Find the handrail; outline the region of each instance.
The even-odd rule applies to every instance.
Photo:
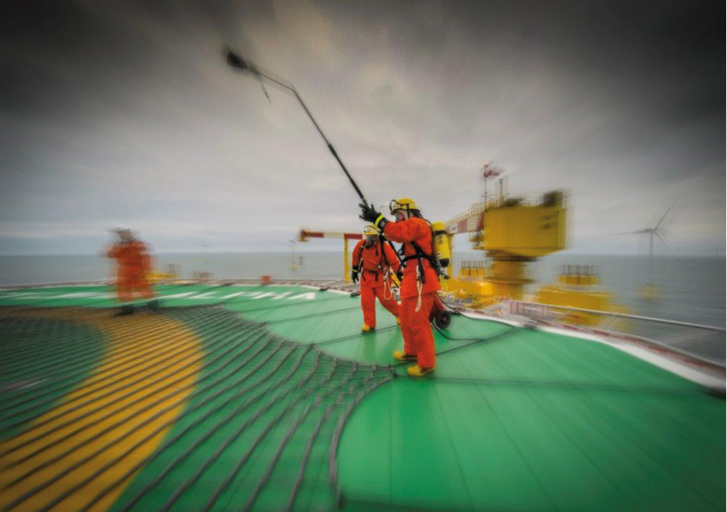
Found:
[[[718,361],[712,360],[704,357],[667,344],[651,338],[634,334],[628,334],[629,338],[637,339],[657,346],[663,349],[674,352],[691,359],[695,359],[706,365],[725,371],[725,364]],[[623,336],[623,333],[607,329],[598,329],[598,332],[607,334],[618,337]]]
[[[549,325],[566,327],[601,336],[650,344],[654,347],[663,350],[667,350],[680,357],[685,357],[697,364],[715,369],[724,374],[725,366],[724,346],[726,330],[720,327],[680,321],[663,319],[630,314],[516,300],[508,300],[481,310],[484,314],[498,314],[504,317],[522,317]],[[604,318],[595,325],[583,325],[576,322],[566,321],[567,314],[576,312]],[[628,322],[626,328],[614,325],[614,319],[623,319]]]
[[[516,303],[548,308],[562,309],[599,315],[648,321],[657,323],[674,325],[704,329],[722,332],[726,332],[725,328],[714,326],[664,319],[614,312],[594,310],[567,306],[554,305],[525,301],[512,300],[507,303]],[[498,307],[493,305],[492,310]],[[504,303],[499,304],[503,305]]]

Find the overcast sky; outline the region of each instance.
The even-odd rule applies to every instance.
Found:
[[[400,196],[414,197],[429,220],[446,220],[482,198],[481,166],[491,160],[507,172],[509,193],[534,196],[558,187],[569,191],[570,245],[575,252],[634,253],[645,247],[634,235],[612,235],[648,227],[679,197],[665,223],[667,240],[676,254],[725,254],[725,9],[723,1],[633,1],[369,2],[272,1],[268,2],[107,1],[16,2],[2,14],[0,98],[0,254],[94,253],[110,239],[108,228],[128,225],[159,252],[285,250],[298,229],[360,230],[356,194],[293,97],[269,86],[270,103],[257,80],[227,68],[221,51],[225,42],[261,66],[293,82],[368,198],[378,205]],[[456,240],[457,248],[468,248],[466,238]]]

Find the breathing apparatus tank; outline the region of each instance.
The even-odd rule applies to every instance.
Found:
[[[434,246],[436,251],[436,255],[442,268],[446,268],[449,266],[451,259],[451,252],[444,222],[439,221],[432,223],[432,228],[434,235]]]

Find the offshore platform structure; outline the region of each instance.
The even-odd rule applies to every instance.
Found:
[[[455,298],[474,307],[487,307],[506,300],[524,300],[524,286],[534,282],[527,274],[527,264],[549,254],[565,249],[567,228],[567,194],[561,190],[553,190],[529,201],[517,196],[507,197],[503,194],[501,180],[500,195],[488,200],[486,193],[483,201],[445,222],[450,248],[455,234],[467,233],[474,249],[486,251],[486,261],[462,262],[458,274],[442,280],[443,290]],[[555,283],[540,285],[531,300],[543,304],[601,311],[626,312],[626,309],[613,302],[611,293],[599,287],[599,280],[591,265],[566,265]],[[579,312],[560,319],[565,322],[596,325],[602,317]]]
[[[528,201],[519,197],[504,198],[501,185],[500,194],[490,200],[485,196],[484,201],[455,216],[445,223],[450,245],[452,248],[454,235],[467,233],[474,249],[486,251],[489,266],[482,262],[462,262],[458,276],[451,275],[443,282],[445,290],[462,299],[467,298],[474,302],[484,305],[506,299],[523,300],[524,285],[534,282],[526,274],[526,264],[544,256],[564,249],[566,245],[566,195],[564,191],[557,190],[545,193],[538,201]]]

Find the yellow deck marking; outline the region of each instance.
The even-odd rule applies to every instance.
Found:
[[[74,487],[165,423],[174,420],[184,408],[184,400],[192,391],[203,357],[199,339],[182,323],[158,315],[142,313],[120,318],[110,317],[109,311],[69,310],[58,309],[31,313],[9,312],[13,317],[22,316],[64,319],[86,324],[103,332],[108,338],[108,352],[104,360],[81,385],[64,398],[60,404],[34,421],[34,428],[0,443],[0,487],[0,506],[2,510],[26,493],[47,482],[100,449],[99,454],[16,506],[12,510],[38,510]],[[163,439],[169,427],[148,440],[123,459],[57,505],[57,510],[78,510],[88,504],[98,493],[137,463],[149,456]],[[133,475],[93,506],[94,511],[107,510],[133,479]],[[119,442],[118,438],[166,407],[178,402],[177,406]],[[57,457],[61,458],[11,486],[14,480]],[[119,425],[96,439],[90,439],[118,421]],[[138,411],[159,400],[158,404],[143,412]],[[161,390],[175,380],[175,385]],[[169,396],[180,389],[179,395]],[[49,446],[62,438],[57,445]]]

